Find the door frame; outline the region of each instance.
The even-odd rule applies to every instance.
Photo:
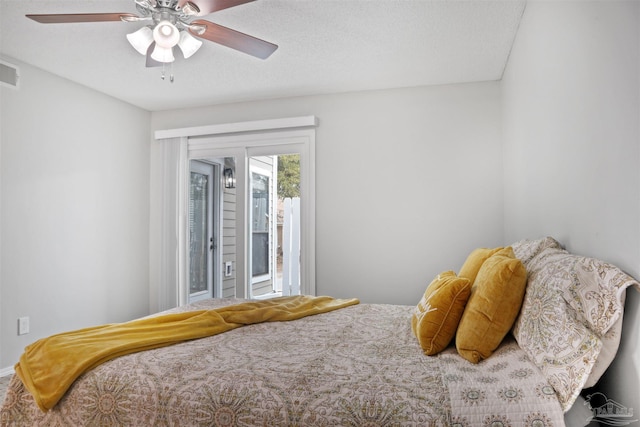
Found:
[[[249,234],[247,230],[250,192],[250,184],[248,179],[249,157],[265,155],[276,155],[296,153],[300,155],[301,179],[301,257],[300,261],[301,277],[301,294],[316,295],[315,270],[315,129],[296,129],[276,132],[243,133],[235,135],[212,135],[189,138],[187,147],[189,159],[236,157],[236,186],[238,193],[236,209],[236,222],[245,226],[236,228],[236,246],[237,250],[236,269],[236,298],[247,298],[251,297],[250,282],[250,273]]]
[[[302,265],[305,271],[301,279],[305,285],[304,293],[315,295],[315,129],[319,123],[317,116],[308,115],[272,119],[221,123],[190,127],[158,129],[152,134],[158,144],[152,144],[152,166],[150,237],[150,311],[158,311],[186,304],[186,243],[185,205],[188,199],[184,193],[188,188],[187,182],[189,161],[187,145],[191,145],[193,158],[206,158],[207,155],[194,155],[197,150],[194,139],[205,136],[241,135],[253,133],[270,134],[297,132],[299,137],[308,147],[307,163],[308,179],[303,178],[309,187],[307,201],[309,205],[301,219],[305,231]],[[242,157],[246,151],[233,144],[220,144],[221,148],[209,157]],[[243,188],[246,184],[243,174],[247,171],[241,161],[236,168],[237,188]],[[238,283],[245,283],[245,268],[237,265],[235,271]],[[237,250],[245,250],[245,234],[242,226],[239,231]],[[246,292],[243,286],[237,286],[237,297],[244,297]],[[245,212],[243,207],[236,212],[236,217],[243,221]]]
[[[253,179],[252,174],[257,174],[267,177],[268,181],[268,211],[269,219],[266,232],[268,233],[267,264],[267,272],[259,276],[253,277],[253,229],[254,218],[252,209],[248,209],[248,232],[250,235],[248,241],[250,246],[248,250],[248,254],[252,254],[249,258],[249,270],[252,273],[250,277],[251,285],[251,292],[250,297],[253,297],[253,289],[255,284],[260,282],[271,281],[272,289],[275,287],[275,260],[273,257],[273,249],[276,245],[276,235],[274,232],[274,224],[276,223],[274,215],[275,200],[277,196],[274,194],[273,185],[275,181],[274,177],[273,164],[272,170],[268,170],[263,167],[249,163],[249,173],[252,178],[249,178],[250,206],[252,205],[253,185]]]
[[[209,279],[211,288],[210,291],[203,292],[193,297],[189,290],[190,277],[188,276],[190,269],[187,269],[187,290],[186,299],[189,304],[202,299],[222,297],[222,255],[220,249],[222,245],[221,239],[222,233],[222,193],[221,189],[222,171],[224,163],[217,159],[191,159],[189,162],[189,169],[190,173],[194,170],[194,166],[199,165],[210,167],[211,185],[209,192],[210,201],[209,208],[210,212],[208,220],[211,232],[209,237],[212,239],[213,249],[212,253],[208,260]],[[187,265],[190,265],[190,250],[186,251],[187,261]]]

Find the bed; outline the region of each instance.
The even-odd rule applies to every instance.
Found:
[[[94,426],[159,426],[163,425],[250,426],[561,426],[582,389],[594,384],[613,358],[619,341],[625,288],[640,285],[615,267],[602,262],[568,254],[554,239],[548,238],[512,244],[515,255],[528,270],[527,288],[513,326],[490,355],[474,364],[460,355],[454,341],[432,356],[426,355],[412,327],[418,307],[361,303],[292,321],[255,323],[207,337],[117,357],[81,374],[52,409],[42,412],[17,375],[13,377],[0,412],[1,425]],[[169,314],[214,309],[246,302],[238,299],[213,299],[174,309]],[[564,342],[556,336],[559,316],[564,316]],[[559,297],[563,302],[561,310],[556,303]],[[604,278],[594,284],[593,276]]]

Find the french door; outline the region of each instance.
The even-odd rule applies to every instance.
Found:
[[[250,189],[251,197],[249,214],[250,212],[251,255],[251,265],[252,283],[259,281],[267,281],[271,279],[272,272],[271,261],[271,248],[276,245],[273,242],[274,236],[271,230],[271,224],[273,220],[272,209],[273,200],[271,188],[271,171],[255,168],[251,168]]]
[[[189,286],[188,299],[190,303],[201,299],[212,298],[215,294],[214,290],[218,281],[217,261],[218,251],[218,234],[216,229],[218,221],[217,208],[219,165],[193,160],[190,163],[188,231],[189,270],[188,268]]]
[[[223,202],[225,243],[223,260],[234,259],[225,264],[235,283],[235,291],[233,295],[239,298],[250,298],[280,291],[279,278],[275,273],[280,245],[275,210],[278,196],[273,187],[276,176],[277,163],[265,174],[254,167],[255,159],[273,158],[275,162],[279,155],[296,155],[299,160],[299,182],[300,192],[298,206],[300,228],[298,250],[293,269],[296,281],[295,293],[315,295],[315,133],[310,129],[257,134],[209,136],[189,139],[188,154],[189,159],[224,159],[225,164],[233,164],[233,171],[236,181],[231,205],[227,200],[227,188]],[[224,295],[229,296],[226,282],[228,278],[225,271]],[[272,283],[262,282],[267,276]],[[233,222],[233,229],[227,228]],[[231,233],[228,239],[226,233]]]

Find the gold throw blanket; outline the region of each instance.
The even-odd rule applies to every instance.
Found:
[[[30,391],[41,410],[46,411],[54,407],[74,381],[83,373],[107,361],[123,355],[214,335],[246,325],[263,322],[296,320],[303,317],[331,311],[359,303],[357,299],[335,299],[328,297],[293,296],[243,303],[210,310],[201,310],[155,316],[118,324],[111,324],[58,334],[40,340],[26,347],[15,370],[25,386]]]

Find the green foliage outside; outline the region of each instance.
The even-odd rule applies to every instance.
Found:
[[[277,180],[278,186],[278,197],[283,199],[286,198],[300,197],[300,158],[299,154],[291,154],[278,156],[278,176]]]

